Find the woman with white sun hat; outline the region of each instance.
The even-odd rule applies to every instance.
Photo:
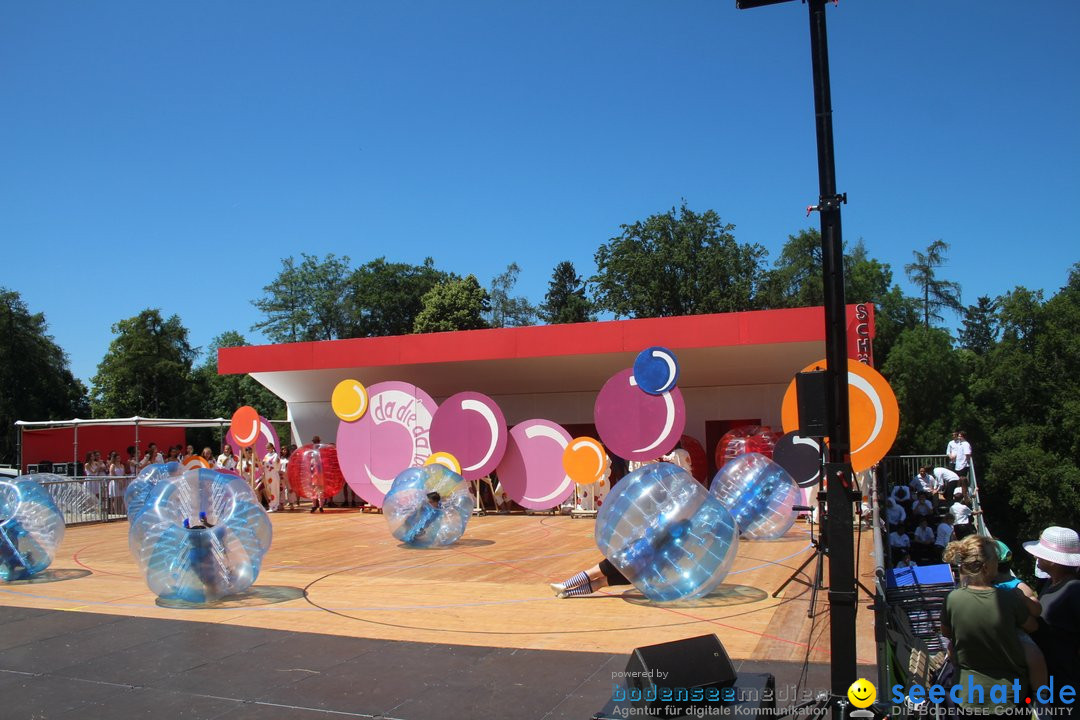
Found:
[[[1049,672],[1054,680],[1055,690],[1067,684],[1076,688],[1080,683],[1080,538],[1076,530],[1051,525],[1042,532],[1038,541],[1025,542],[1024,547],[1027,552],[1037,558],[1037,567],[1050,576],[1038,599],[1042,607],[1042,614],[1035,638],[1046,657]]]

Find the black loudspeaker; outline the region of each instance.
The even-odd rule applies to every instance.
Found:
[[[722,689],[734,686],[737,674],[722,644],[715,635],[704,635],[677,641],[636,648],[631,655],[626,667],[627,698],[637,707],[642,708],[646,714],[668,717],[679,716],[692,707],[719,706]]]
[[[822,371],[799,372],[796,376],[796,385],[799,431],[800,436],[808,438],[822,438],[828,436],[827,397],[826,372]]]

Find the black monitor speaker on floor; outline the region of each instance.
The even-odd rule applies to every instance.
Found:
[[[693,707],[717,706],[722,704],[723,690],[735,686],[737,674],[723,645],[715,635],[704,635],[682,640],[636,648],[632,653],[626,667],[627,698],[634,706],[642,708],[650,715],[677,717]]]

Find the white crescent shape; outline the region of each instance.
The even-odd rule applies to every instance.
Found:
[[[793,445],[806,445],[812,447],[815,451],[820,452],[820,446],[814,438],[805,438],[796,434],[792,438]]]
[[[568,442],[558,431],[553,428],[542,425],[534,425],[525,430],[526,438],[531,440],[538,437],[544,437],[553,440],[558,443],[561,448],[565,450]],[[539,503],[553,500],[563,493],[573,482],[570,477],[564,475],[563,481],[554,491],[546,496],[538,498],[526,496],[522,498],[531,502]]]
[[[255,439],[259,433],[261,424],[258,419],[253,422],[251,432],[245,436],[241,436],[237,435],[235,438],[238,444],[245,446],[250,445]]]
[[[633,451],[636,453],[647,452],[652,450],[659,446],[668,436],[673,428],[674,420],[674,404],[672,396],[670,392],[666,392],[660,397],[663,397],[665,406],[665,424],[661,433],[652,444]]]
[[[480,401],[473,399],[466,399],[461,402],[461,409],[476,412],[484,418],[488,425],[490,433],[490,442],[488,450],[482,459],[476,463],[462,469],[466,471],[472,471],[480,468],[489,462],[496,449],[498,437],[498,432],[497,421],[490,407]]]
[[[669,353],[657,350],[654,350],[651,355],[664,361],[668,369],[668,379],[660,389],[660,392],[667,392],[675,385],[676,377],[676,368],[674,359]]]
[[[440,457],[434,460],[434,464],[438,464],[453,472],[457,473],[457,469],[449,458],[445,457]]]
[[[873,429],[867,440],[858,448],[851,452],[860,452],[876,439],[882,430],[884,418],[883,406],[880,398],[869,382],[860,376],[849,371],[848,376],[849,385],[851,385],[862,391],[868,398],[874,407],[875,415],[875,421]]]
[[[272,430],[269,425],[269,424],[260,420],[260,432],[264,439],[266,440],[268,444],[272,444],[274,442],[273,437]]]
[[[352,413],[345,414],[340,418],[346,421],[351,421],[360,418],[366,410],[368,401],[365,395],[357,385],[354,385],[350,388],[356,393],[360,400],[357,410]]]
[[[373,473],[369,467],[365,463],[364,467],[364,471],[372,485],[384,495],[388,493],[393,483],[393,478],[389,479],[384,479],[377,476]]]
[[[572,450],[576,451],[584,447],[592,451],[597,458],[598,462],[597,475],[601,474],[604,469],[605,459],[601,450],[592,442],[584,440],[580,440],[571,446]]]

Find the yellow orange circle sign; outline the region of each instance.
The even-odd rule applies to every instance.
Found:
[[[857,472],[869,469],[886,455],[894,443],[899,427],[899,409],[895,395],[885,378],[867,364],[848,359],[849,419],[852,469]],[[782,407],[782,422],[785,433],[799,430],[796,385],[794,378],[784,395]],[[804,367],[803,372],[825,369],[827,363],[823,360]]]
[[[610,460],[603,447],[598,441],[590,437],[579,437],[567,444],[562,456],[562,463],[567,476],[577,483],[582,484],[590,484],[599,481],[606,473],[610,465]]]
[[[424,463],[425,466],[428,465],[438,464],[443,466],[455,473],[460,475],[462,471],[461,465],[457,458],[452,454],[448,452],[435,452],[430,455]]]
[[[345,422],[356,422],[364,416],[368,408],[368,394],[364,385],[355,379],[346,379],[337,384],[332,394],[331,403],[332,408],[339,419]]]

